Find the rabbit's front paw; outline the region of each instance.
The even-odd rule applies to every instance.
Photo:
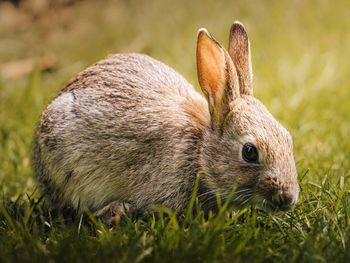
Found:
[[[121,221],[122,217],[126,215],[128,213],[132,212],[131,206],[129,203],[118,201],[113,201],[101,209],[94,213],[94,216],[98,219],[112,225],[116,225],[117,224]]]

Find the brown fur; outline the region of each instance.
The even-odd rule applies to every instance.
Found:
[[[89,210],[110,213],[119,207],[125,207],[147,211],[154,205],[162,205],[182,212],[186,207],[192,192],[196,176],[200,175],[199,197],[206,210],[213,208],[216,193],[225,198],[234,186],[238,188],[233,202],[242,205],[248,202],[255,202],[262,206],[272,205],[287,207],[296,203],[299,191],[293,153],[291,136],[252,94],[250,53],[246,31],[241,24],[235,23],[231,29],[229,53],[205,30],[200,30],[197,46],[197,56],[199,81],[209,104],[193,88],[183,77],[169,67],[147,56],[138,54],[121,54],[111,56],[86,69],[62,89],[43,114],[34,139],[34,168],[37,179],[53,205],[59,208],[70,207],[79,212]],[[242,159],[242,147],[247,142],[255,144],[259,152],[259,164],[248,163]]]

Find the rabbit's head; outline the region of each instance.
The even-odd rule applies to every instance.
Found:
[[[211,129],[206,133],[201,153],[201,160],[203,179],[211,193],[216,193],[225,197],[235,188],[236,192],[232,201],[239,205],[243,205],[247,203],[255,203],[265,208],[273,208],[286,209],[296,204],[299,192],[299,186],[297,180],[297,173],[293,153],[293,144],[291,135],[271,114],[261,102],[253,96],[252,79],[252,71],[249,40],[245,29],[241,23],[236,22],[231,26],[228,52],[204,29],[199,30],[197,44],[197,65],[198,77],[201,88],[208,102],[211,119]]]

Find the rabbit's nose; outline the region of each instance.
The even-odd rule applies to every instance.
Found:
[[[275,194],[272,199],[274,204],[280,209],[282,210],[286,210],[292,207],[296,202],[294,196],[294,194],[288,191],[284,191]]]

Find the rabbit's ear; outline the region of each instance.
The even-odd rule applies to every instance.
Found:
[[[199,83],[203,92],[207,99],[209,107],[213,128],[217,128],[222,129],[225,117],[229,110],[229,103],[239,96],[239,84],[236,70],[227,52],[205,29],[200,29],[198,33],[197,46],[197,71]]]
[[[248,36],[246,31],[244,27],[240,22],[236,21],[231,27],[230,31],[228,52],[233,62],[236,67],[239,79],[240,87],[240,94],[253,95],[252,79],[253,79],[251,59],[250,48],[250,44]]]

